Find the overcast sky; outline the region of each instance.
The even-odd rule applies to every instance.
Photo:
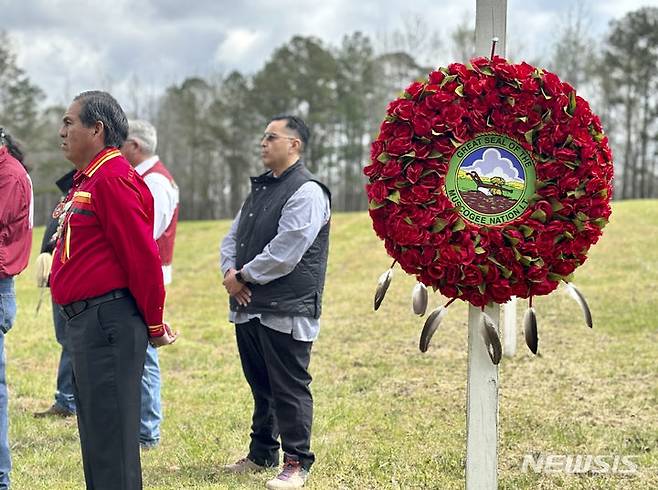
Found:
[[[403,28],[403,20],[419,15],[446,38],[454,26],[469,18],[474,26],[475,0],[279,0],[275,2],[256,0],[0,0],[0,28],[8,33],[19,64],[46,93],[48,103],[66,104],[80,91],[96,88],[111,89],[120,101],[125,100],[136,79],[142,91],[157,93],[189,76],[206,76],[238,70],[246,74],[253,73],[262,67],[274,50],[296,34],[318,36],[328,45],[338,46],[344,34],[362,31],[376,41],[384,34]],[[518,61],[522,59],[535,60],[549,53],[552,34],[578,3],[584,3],[593,36],[601,36],[609,22],[643,6],[658,6],[657,0],[508,0],[508,55]],[[441,65],[451,61],[450,42],[445,39],[445,50],[433,64]]]

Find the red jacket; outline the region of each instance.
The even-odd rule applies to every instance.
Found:
[[[17,275],[26,268],[31,250],[32,232],[32,187],[30,179],[23,166],[9,152],[5,145],[0,150],[0,278],[5,278]]]
[[[147,325],[151,336],[161,336],[164,332],[162,324],[165,293],[157,246],[153,238],[153,199],[148,188],[143,180],[116,148],[106,148],[82,171],[77,172],[74,177],[73,186],[65,200],[61,231],[54,254],[51,275],[51,292],[55,302],[62,305],[102,295],[114,289],[129,288]]]

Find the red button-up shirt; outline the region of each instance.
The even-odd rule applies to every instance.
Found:
[[[1,146],[0,151],[0,278],[5,278],[17,275],[27,266],[30,252],[32,236],[32,189],[29,177],[21,163],[10,154],[6,146]]]
[[[128,288],[135,300],[152,337],[163,335],[163,312],[165,293],[157,245],[153,238],[153,198],[143,180],[116,148],[107,148],[96,156],[84,170],[75,173],[73,186],[61,208],[60,234],[54,254],[50,281],[53,300],[62,305],[102,295],[114,289]]]

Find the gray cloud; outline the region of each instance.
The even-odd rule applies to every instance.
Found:
[[[413,2],[362,0],[358,2],[346,0],[281,0],[275,3],[258,0],[233,1],[221,0],[197,0],[190,2],[175,0],[22,0],[0,0],[3,25],[9,34],[20,63],[33,81],[46,91],[49,103],[67,104],[71,97],[82,90],[101,88],[113,90],[120,100],[130,97],[130,87],[137,79],[143,90],[154,93],[189,76],[205,76],[237,70],[250,74],[261,68],[274,49],[287,41],[295,34],[316,36],[329,45],[338,45],[344,35],[360,30],[377,42],[386,33],[402,27],[404,19],[414,15],[421,17],[445,38],[464,18],[474,19],[475,3],[458,0],[417,0]],[[508,0],[508,55],[516,59],[526,58],[531,60],[548,53],[552,34],[562,18],[575,8],[577,0],[540,0],[531,2]],[[658,5],[658,0],[601,0],[588,4],[595,32],[602,33],[610,19],[645,5]],[[438,65],[452,61],[447,38],[431,64]]]

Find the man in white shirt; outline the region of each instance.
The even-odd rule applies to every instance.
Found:
[[[130,120],[128,137],[120,151],[145,181],[154,199],[154,238],[158,244],[162,265],[164,285],[171,283],[172,277],[172,261],[178,215],[179,191],[172,176],[156,155],[157,135],[155,128],[149,122],[142,120]],[[161,401],[160,397],[161,379],[157,350],[149,343],[147,351],[142,382],[140,441],[141,448],[148,449],[158,446],[160,439],[160,426],[162,419]]]

